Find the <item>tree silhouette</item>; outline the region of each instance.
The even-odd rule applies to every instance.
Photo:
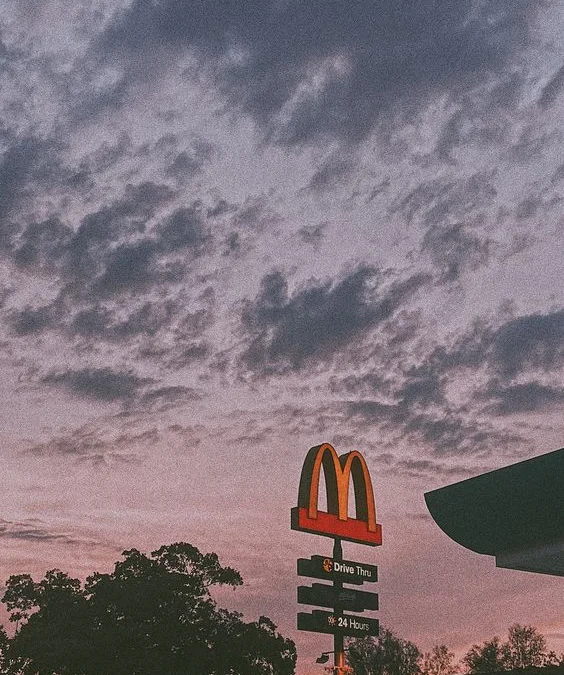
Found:
[[[473,645],[464,657],[462,662],[467,666],[468,673],[473,674],[506,671],[531,667],[540,667],[546,664],[546,641],[543,635],[533,626],[523,626],[519,624],[514,624],[509,628],[507,642],[502,643],[497,636],[481,645]]]
[[[421,654],[416,644],[398,637],[389,629],[381,626],[380,635],[377,639],[370,637],[348,640],[348,661],[356,675],[416,675],[421,671],[418,664]]]
[[[210,593],[210,588],[219,585],[237,586],[243,583],[240,574],[230,567],[222,567],[215,553],[202,554],[196,547],[186,543],[177,543],[159,548],[148,556],[135,549],[125,551],[110,574],[95,573],[83,584],[58,570],[49,571],[41,582],[36,582],[28,575],[13,576],[8,580],[3,601],[20,628],[6,646],[5,672],[26,675],[272,675],[292,675],[297,657],[294,643],[276,632],[276,627],[268,618],[262,617],[256,622],[244,622],[241,614],[218,608]]]
[[[468,673],[472,675],[478,675],[484,673],[493,673],[505,670],[504,655],[504,649],[499,637],[495,636],[490,640],[484,642],[483,645],[473,645],[463,658],[462,661],[466,665]]]
[[[546,645],[546,641],[543,635],[534,626],[523,626],[518,624],[514,624],[509,628],[508,635],[508,640],[505,646],[505,661],[507,669],[520,669],[532,666],[538,667],[544,664]]]
[[[446,645],[435,645],[431,652],[427,652],[423,655],[421,667],[421,672],[425,675],[453,675],[456,671],[456,666],[454,661],[455,655],[452,651],[451,653]]]

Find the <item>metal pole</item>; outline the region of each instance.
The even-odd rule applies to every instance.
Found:
[[[336,674],[344,672],[345,661],[344,648],[344,636],[340,633],[334,633],[334,669]],[[333,550],[333,560],[341,563],[343,559],[341,538],[335,538]],[[341,592],[343,587],[343,582],[334,580],[333,584],[335,591],[335,597],[339,598]],[[342,615],[342,607],[338,601],[334,609],[336,615],[338,616]]]

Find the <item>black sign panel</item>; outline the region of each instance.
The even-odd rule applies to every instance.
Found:
[[[298,603],[325,607],[338,608],[342,610],[347,610],[355,612],[362,612],[365,610],[378,610],[378,594],[351,589],[336,589],[335,587],[314,583],[311,587],[303,586],[298,587]]]
[[[299,630],[333,634],[340,634],[358,637],[369,636],[377,637],[379,634],[379,621],[374,619],[314,610],[311,614],[305,613],[298,613],[297,618],[297,626]]]
[[[367,564],[353,561],[335,561],[333,558],[314,555],[309,559],[298,559],[297,564],[297,569],[298,575],[333,581],[340,581],[353,584],[361,584],[365,582],[376,582],[378,578],[378,570],[377,566]]]

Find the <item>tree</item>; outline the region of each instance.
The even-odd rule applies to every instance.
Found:
[[[435,645],[431,652],[427,652],[423,655],[421,669],[422,675],[453,675],[456,671],[456,667],[454,663],[455,654],[449,651],[447,645]]]
[[[497,636],[485,642],[481,646],[476,644],[472,646],[462,660],[466,666],[469,674],[476,675],[483,673],[499,672],[505,670],[504,648]]]
[[[369,637],[350,640],[348,644],[348,660],[356,675],[417,675],[420,671],[418,663],[421,654],[416,645],[398,637],[389,629],[381,627],[379,639]]]
[[[25,675],[273,675],[292,675],[296,658],[295,644],[276,632],[276,627],[266,616],[249,623],[244,622],[241,614],[218,608],[210,593],[211,587],[219,585],[239,586],[243,581],[237,570],[221,566],[215,553],[203,554],[191,544],[177,543],[159,548],[148,556],[135,549],[125,551],[110,574],[92,574],[84,585],[59,570],[49,571],[41,582],[36,582],[28,575],[10,576],[3,599],[11,615],[10,619],[20,624],[19,629],[7,645],[6,658],[10,672]]]
[[[504,656],[506,669],[522,669],[531,666],[542,666],[545,658],[546,641],[543,635],[535,627],[523,625],[513,624],[508,631],[508,640],[504,647]]]

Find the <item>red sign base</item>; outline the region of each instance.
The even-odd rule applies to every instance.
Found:
[[[291,509],[291,529],[331,537],[373,546],[382,545],[382,525],[376,524],[376,531],[369,531],[367,521],[350,518],[341,521],[336,514],[318,511],[316,518],[309,518],[307,507],[296,507]]]

